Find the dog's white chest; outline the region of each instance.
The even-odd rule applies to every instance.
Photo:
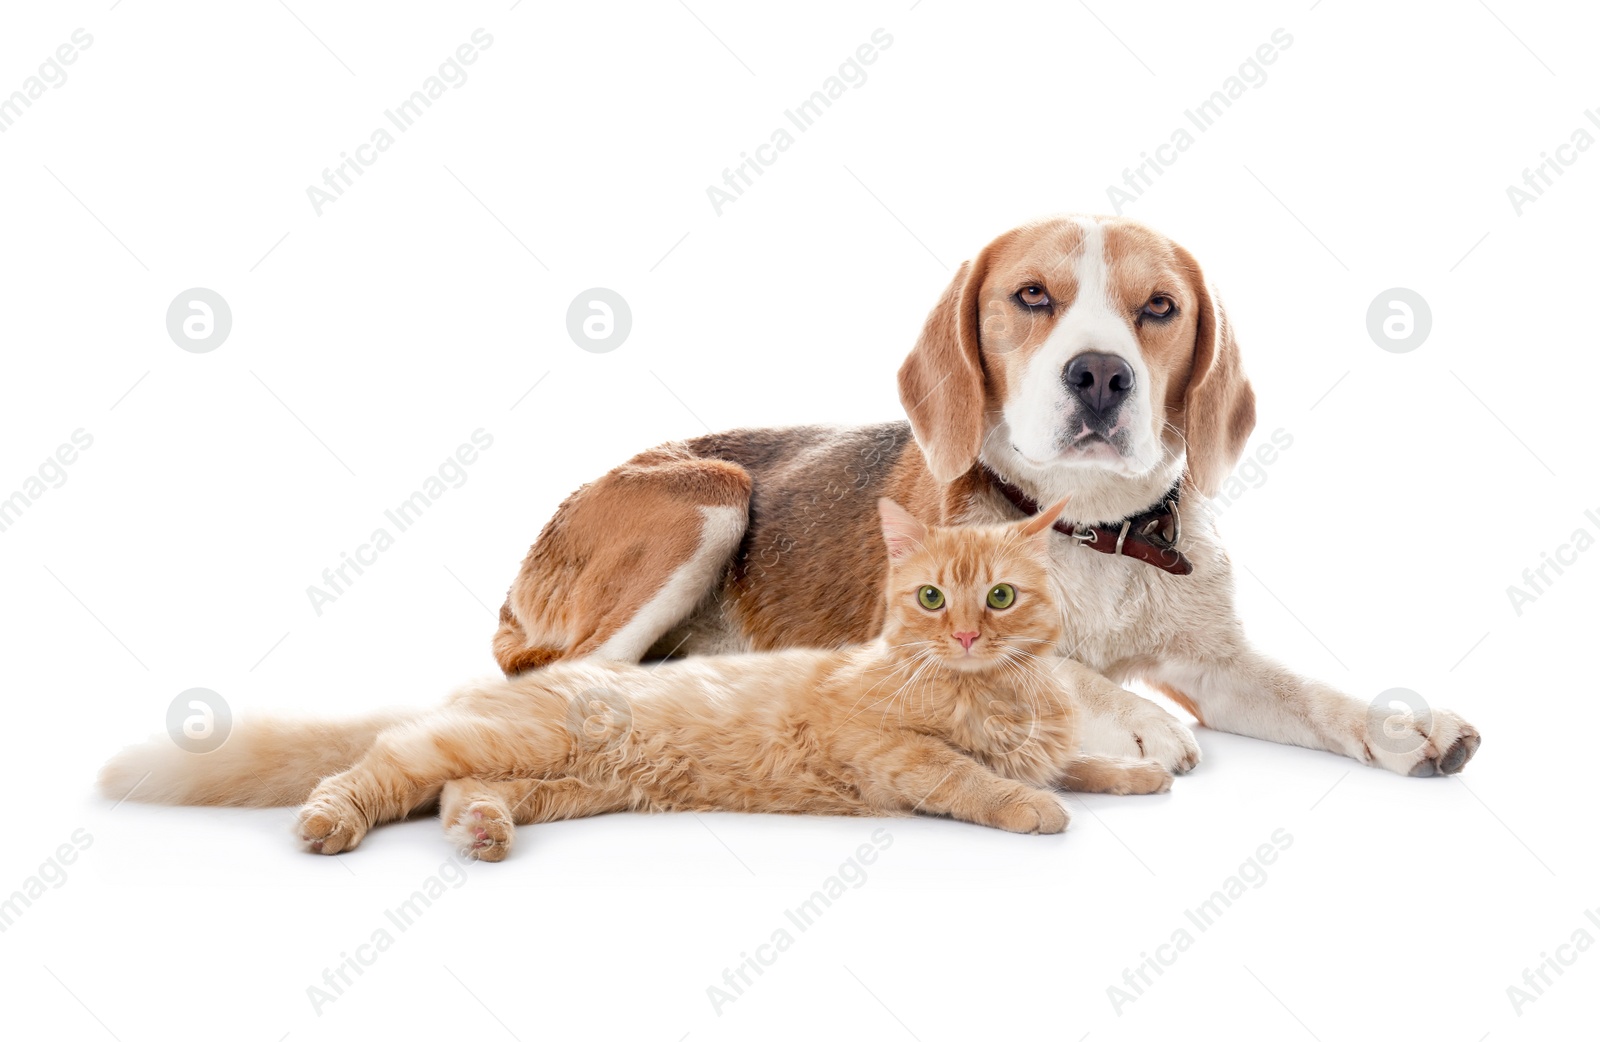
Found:
[[[1202,585],[1209,585],[1202,576],[1173,576],[1131,558],[1103,554],[1077,545],[1064,535],[1053,549],[1051,575],[1062,611],[1066,637],[1061,652],[1099,670],[1107,670],[1113,663],[1159,656],[1181,629],[1201,625],[1197,595]]]

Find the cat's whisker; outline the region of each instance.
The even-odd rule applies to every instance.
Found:
[[[1054,697],[1044,675],[1030,662],[1009,656],[1000,660],[1000,665],[1008,677],[1014,677],[1017,682],[1016,691],[1021,697],[1030,719],[1037,719],[1043,715],[1041,703],[1038,696],[1042,695],[1052,703],[1058,711],[1065,711],[1065,707]],[[1020,653],[1031,659],[1037,657],[1025,652]]]
[[[924,660],[907,684],[902,686],[902,690],[919,680],[931,668],[937,665],[937,658],[930,648],[919,653],[919,657]],[[919,712],[926,713],[927,697],[926,687],[918,689],[922,696],[919,706]],[[906,706],[903,699],[899,705],[901,719],[903,720]]]
[[[889,661],[870,667],[867,672],[887,671],[889,675],[863,693],[857,701],[856,705],[874,690],[891,679],[898,673],[908,668],[916,661],[915,656],[911,656],[905,659],[898,659]]]
[[[915,666],[914,672],[896,690],[857,711],[856,706],[872,692],[893,678],[894,673],[880,681],[862,695],[852,707],[852,710],[830,736],[851,721],[879,705],[896,700],[898,696],[919,679],[931,661],[930,653],[926,650],[918,652],[907,661],[895,663],[895,673]],[[904,708],[902,701],[899,715],[903,720]],[[932,645],[933,641],[913,642]]]

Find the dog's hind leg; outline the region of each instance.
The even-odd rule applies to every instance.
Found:
[[[646,452],[568,497],[540,535],[526,557],[502,607],[494,645],[496,659],[508,677],[562,659],[590,656],[620,662],[637,662],[667,632],[691,613],[724,574],[748,527],[751,476],[737,464],[699,457],[677,442]]]
[[[696,456],[687,446],[675,443],[648,450],[573,494],[560,507],[530,549],[500,611],[500,625],[492,643],[496,660],[509,677],[561,660],[590,656],[616,662],[637,662],[668,632],[686,619],[721,579],[747,531],[752,482],[748,473],[735,463]],[[495,841],[475,852],[483,860],[505,855],[512,842],[512,821],[523,823],[627,809],[627,799],[568,780],[504,782],[473,780],[469,784],[486,817],[498,807],[508,808],[484,834]],[[450,810],[472,804],[462,785],[446,786],[445,828],[458,840],[477,840],[476,825],[467,833]]]

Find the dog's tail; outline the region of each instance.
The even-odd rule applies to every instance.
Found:
[[[321,779],[352,766],[370,748],[379,732],[419,717],[419,710],[390,710],[338,721],[267,717],[239,719],[220,748],[204,753],[190,751],[165,734],[122,750],[103,767],[97,784],[108,798],[167,804],[245,806],[288,806],[303,802]]]

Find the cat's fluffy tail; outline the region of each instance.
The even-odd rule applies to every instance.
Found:
[[[239,719],[223,745],[208,753],[194,753],[183,748],[164,734],[120,751],[103,767],[97,784],[108,798],[167,804],[249,806],[287,806],[302,803],[321,779],[352,766],[364,754],[380,731],[417,718],[418,710],[390,710],[340,721],[267,717]]]

